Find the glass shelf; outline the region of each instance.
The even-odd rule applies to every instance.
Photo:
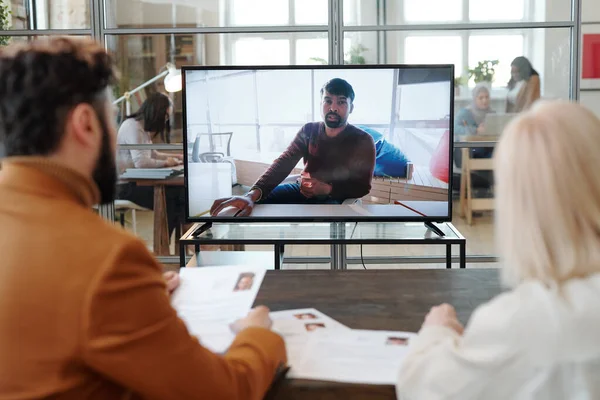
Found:
[[[445,237],[440,237],[426,227],[423,223],[412,222],[406,223],[380,222],[356,223],[215,223],[212,227],[196,237],[192,236],[192,231],[182,237],[180,242],[199,243],[220,242],[249,244],[290,243],[350,244],[355,243],[420,243],[457,244],[466,239],[449,223],[442,223],[436,224],[444,233]]]

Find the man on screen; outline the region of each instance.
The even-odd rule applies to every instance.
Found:
[[[375,165],[375,148],[373,140],[369,134],[347,122],[349,115],[353,111],[355,94],[351,85],[343,79],[335,78],[325,83],[320,92],[322,122],[314,122],[305,124],[285,151],[257,181],[246,195],[216,200],[211,209],[211,215],[215,216],[228,206],[238,209],[237,216],[250,216],[255,203],[262,204],[340,204],[348,198],[360,198],[369,193]],[[282,183],[296,166],[301,157],[304,161],[304,169],[299,179],[291,183]]]

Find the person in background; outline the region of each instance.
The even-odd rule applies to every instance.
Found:
[[[472,103],[467,107],[459,111],[455,118],[454,127],[454,132],[456,137],[467,136],[474,136],[485,132],[484,120],[487,114],[496,112],[490,108],[490,90],[486,83],[480,82],[474,88],[472,94]],[[490,158],[493,152],[493,148],[474,148],[471,152],[471,157],[476,158]]]
[[[138,111],[125,119],[119,128],[117,140],[119,145],[153,144],[153,140],[165,143],[171,142],[169,136],[170,130],[169,116],[172,108],[170,99],[162,93],[153,93],[143,103]],[[183,156],[165,153],[154,150],[128,150],[119,150],[119,172],[123,173],[127,168],[154,168],[173,167],[183,164]],[[165,194],[166,198],[168,232],[170,237],[178,225],[184,222],[185,198],[185,191],[183,186],[167,186]],[[154,188],[150,186],[139,186],[134,183],[120,184],[116,198],[130,201],[148,209],[154,209]]]
[[[0,50],[0,141],[4,142],[8,158],[2,160],[0,175],[0,291],[0,397],[14,399],[245,399],[258,400],[264,397],[281,365],[286,362],[286,350],[282,337],[272,332],[268,309],[259,306],[232,326],[237,336],[225,355],[215,354],[202,346],[190,333],[171,305],[167,292],[176,289],[177,279],[164,280],[160,264],[153,258],[142,241],[94,213],[92,205],[113,202],[117,177],[116,156],[116,128],[113,113],[111,87],[115,80],[114,62],[102,45],[86,38],[49,38],[11,45]]]
[[[501,138],[494,157],[497,189],[496,202],[496,236],[502,263],[502,277],[509,290],[477,308],[464,329],[451,305],[434,306],[427,316],[417,337],[411,339],[407,355],[399,372],[397,387],[398,398],[438,400],[438,399],[485,400],[526,399],[535,400],[600,399],[600,314],[597,309],[600,301],[600,176],[597,172],[600,168],[600,121],[592,112],[577,104],[559,101],[540,103],[511,122]]]
[[[521,56],[514,59],[511,65],[511,78],[508,83],[508,88],[506,113],[518,113],[529,109],[535,101],[540,98],[540,81],[539,74],[532,66],[530,62],[527,58]]]
[[[479,82],[472,91],[472,104],[460,110],[455,117],[454,127],[455,141],[463,141],[468,136],[475,136],[485,132],[484,120],[487,115],[495,112],[490,106],[490,90],[487,83]],[[473,187],[489,190],[493,184],[493,172],[482,170],[472,172],[471,177]],[[455,173],[453,173],[453,184],[456,189],[459,189],[461,184],[461,176],[459,172],[462,165],[463,150],[455,147],[454,152]],[[493,153],[493,147],[470,148],[470,158],[491,158]]]

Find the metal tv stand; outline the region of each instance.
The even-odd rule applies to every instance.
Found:
[[[393,222],[357,222],[309,223],[209,223],[204,224],[198,223],[191,227],[180,239],[180,264],[183,268],[186,264],[185,246],[193,245],[197,254],[200,250],[200,245],[274,245],[275,269],[280,269],[284,261],[285,245],[331,245],[331,257],[330,261],[332,270],[346,270],[349,262],[357,261],[347,256],[346,245],[442,245],[446,247],[446,268],[452,268],[452,245],[459,245],[459,267],[466,268],[466,240],[451,223],[427,224],[416,222],[399,223]],[[369,258],[374,263],[386,257]]]

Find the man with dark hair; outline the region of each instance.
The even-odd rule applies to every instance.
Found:
[[[4,143],[8,158],[2,160],[0,172],[0,286],[0,392],[3,398],[104,399],[160,398],[259,399],[263,397],[278,367],[285,362],[285,347],[282,338],[271,331],[267,308],[259,307],[233,325],[238,335],[225,356],[215,354],[204,348],[191,336],[171,305],[168,294],[178,285],[178,275],[172,274],[166,284],[161,273],[162,269],[139,239],[104,221],[91,210],[92,205],[113,201],[116,176],[115,166],[116,133],[110,87],[116,78],[112,59],[100,45],[89,39],[54,38],[0,48],[0,142]]]
[[[238,209],[238,216],[250,216],[255,203],[264,204],[340,204],[348,198],[361,198],[370,192],[375,162],[375,148],[372,136],[347,122],[353,110],[355,94],[351,85],[343,79],[335,78],[325,83],[321,90],[321,114],[324,121],[305,124],[285,151],[258,180],[246,195],[216,200],[211,209],[211,215],[215,216],[228,206]],[[304,162],[304,168],[299,180],[292,183],[281,183],[296,166],[302,158]]]

